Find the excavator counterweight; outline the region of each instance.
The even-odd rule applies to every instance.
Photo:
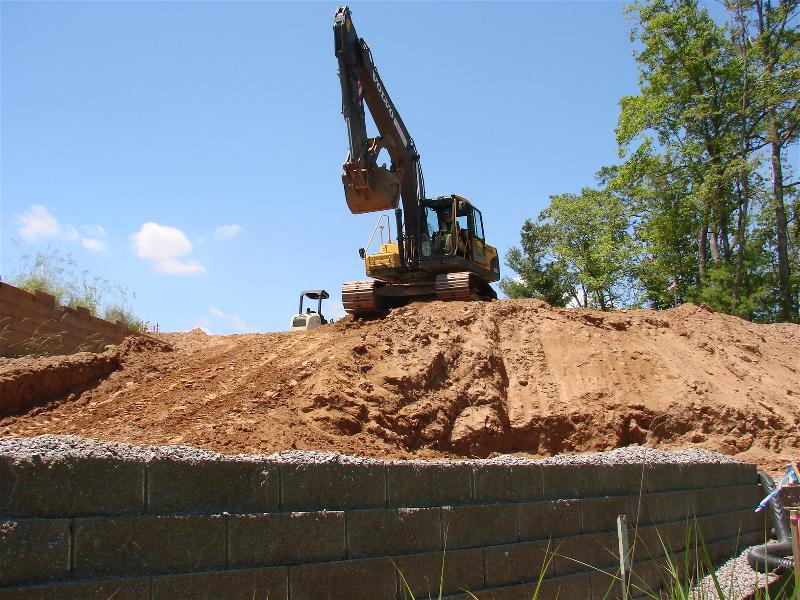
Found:
[[[419,154],[412,138],[380,78],[367,42],[357,36],[349,7],[343,6],[336,11],[334,18],[335,54],[338,60],[342,99],[342,111],[348,130],[349,152],[343,167],[342,178],[347,206],[353,214],[395,210],[397,241],[382,245],[377,253],[369,254],[370,244],[360,250],[367,275],[373,279],[344,283],[342,290],[342,299],[346,312],[358,316],[379,315],[394,307],[416,300],[490,300],[497,297],[490,283],[499,280],[499,261],[496,249],[486,244],[481,213],[465,197],[454,194],[427,199]],[[365,105],[378,129],[378,136],[368,137]],[[378,164],[378,156],[385,150],[391,160],[388,167]]]

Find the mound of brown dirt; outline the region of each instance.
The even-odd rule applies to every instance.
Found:
[[[637,310],[612,313],[555,308],[531,300],[484,303],[436,302],[401,307],[381,321],[345,321],[310,332],[211,336],[196,332],[160,335],[175,351],[154,347],[120,354],[123,368],[77,398],[55,403],[37,413],[0,419],[0,434],[14,436],[65,433],[137,443],[183,443],[224,452],[268,452],[290,448],[325,449],[384,457],[485,456],[495,452],[523,452],[541,455],[606,449],[632,444],[669,448],[704,446],[776,469],[800,447],[800,325],[758,325],[689,305],[666,311]]]

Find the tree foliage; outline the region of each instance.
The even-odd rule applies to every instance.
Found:
[[[718,310],[761,321],[798,320],[800,226],[798,222],[798,188],[785,158],[790,148],[796,151],[800,132],[800,36],[798,32],[798,0],[726,0],[727,20],[718,23],[694,0],[637,0],[626,8],[636,21],[631,36],[640,73],[639,93],[621,98],[616,136],[622,163],[598,171],[599,189],[555,195],[535,224],[528,220],[522,230],[522,249],[511,249],[506,259],[519,278],[504,281],[503,288],[511,296],[538,296],[560,305],[567,303],[609,309],[625,304],[662,308],[684,301],[703,302]]]
[[[617,307],[625,294],[619,285],[625,277],[630,255],[630,242],[627,230],[626,208],[620,199],[607,191],[585,188],[578,194],[564,194],[552,197],[550,206],[539,215],[536,224],[529,220],[525,223],[522,233],[522,250],[512,249],[507,257],[507,262],[520,276],[516,279],[506,279],[500,285],[509,297],[536,296],[561,307],[571,302],[580,306],[607,309]]]

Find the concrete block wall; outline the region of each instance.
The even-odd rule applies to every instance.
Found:
[[[446,599],[466,598],[466,588],[482,599],[530,599],[534,583],[545,574],[541,598],[580,599],[602,598],[613,580],[587,565],[614,572],[616,561],[615,517],[625,513],[636,532],[635,572],[656,587],[666,547],[684,557],[686,521],[698,524],[713,560],[727,559],[742,547],[764,540],[764,522],[752,512],[760,496],[754,465],[741,464],[571,465],[515,464],[469,461],[449,464],[382,462],[298,453],[283,456],[226,458],[194,451],[190,458],[175,457],[175,451],[110,444],[95,452],[31,452],[20,457],[19,445],[0,443],[0,600],[40,598],[103,598],[149,600],[165,598],[363,599],[403,598],[406,584],[418,598],[437,597],[444,559],[443,587]]]
[[[93,316],[84,308],[75,309],[56,305],[53,295],[40,292],[33,294],[0,281],[0,356],[19,356],[27,354],[69,354],[80,351],[102,351],[106,345],[118,343],[131,333],[126,327]]]

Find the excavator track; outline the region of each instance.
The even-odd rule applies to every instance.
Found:
[[[439,300],[461,300],[468,301],[473,299],[473,292],[471,284],[471,273],[467,272],[458,272],[456,273],[446,273],[437,275],[435,283],[436,297]]]
[[[496,299],[496,294],[492,288],[478,276],[473,273],[467,272],[458,272],[454,273],[446,273],[437,275],[435,283],[436,297],[439,300],[459,300],[463,301],[478,300],[491,300]]]
[[[375,292],[376,284],[376,280],[362,280],[358,281],[345,282],[342,286],[342,301],[344,309],[347,313],[357,317],[364,316],[372,316],[381,314]]]

